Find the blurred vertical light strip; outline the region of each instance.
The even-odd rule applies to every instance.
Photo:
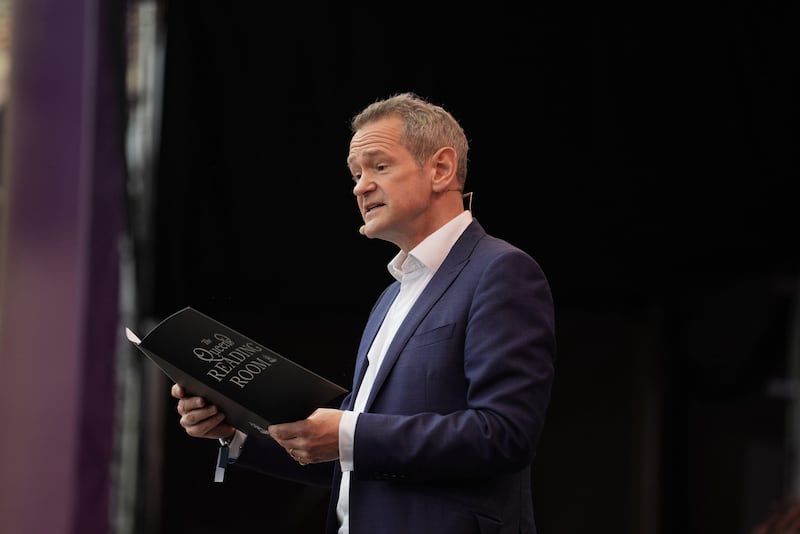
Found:
[[[163,19],[163,2],[159,0],[127,0],[125,16],[126,67],[126,117],[125,146],[127,177],[125,186],[126,222],[120,249],[120,316],[122,324],[142,334],[152,327],[153,245],[153,203],[154,182],[160,142],[161,104],[165,42]],[[161,469],[160,443],[161,413],[160,404],[164,391],[148,385],[154,382],[148,377],[157,370],[144,365],[140,353],[126,340],[121,327],[118,332],[117,377],[118,405],[114,473],[114,524],[116,534],[134,534],[158,531],[161,511],[160,475]]]

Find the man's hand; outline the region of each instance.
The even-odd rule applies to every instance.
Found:
[[[289,423],[271,425],[268,427],[269,435],[277,442],[286,449],[288,454],[302,465],[317,463],[334,460],[339,457],[338,437],[339,433],[339,424],[343,411],[335,409],[321,408],[314,411],[307,419]]]
[[[197,396],[187,397],[184,389],[176,383],[171,389],[171,395],[178,400],[177,410],[181,417],[180,424],[189,436],[210,439],[227,438],[233,435],[235,431],[234,427],[224,422],[226,416],[213,404],[209,405],[205,398]]]

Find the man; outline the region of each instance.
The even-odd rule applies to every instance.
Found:
[[[527,253],[486,233],[464,205],[468,142],[460,125],[447,111],[409,92],[372,103],[354,118],[347,162],[355,184],[353,190],[364,221],[361,231],[366,237],[387,240],[400,249],[387,268],[396,280],[387,287],[372,309],[358,349],[353,388],[339,409],[320,408],[303,421],[269,426],[270,439],[247,438],[225,422],[224,415],[198,397],[186,397],[178,385],[173,386],[182,425],[190,436],[233,439],[230,450],[236,464],[292,480],[332,485],[327,532],[361,534],[392,533],[404,534],[535,533],[531,488],[531,466],[543,428],[554,376],[555,334],[553,303],[548,281],[537,263]]]

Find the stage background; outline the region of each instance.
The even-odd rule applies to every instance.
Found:
[[[402,6],[389,15],[355,7],[223,6],[213,2],[174,2],[168,7],[162,152],[158,166],[153,314],[160,317],[189,304],[209,313],[336,381],[349,386],[357,340],[374,298],[390,280],[385,268],[394,248],[358,235],[360,222],[345,161],[351,115],[374,99],[408,89],[445,106],[462,122],[472,143],[467,190],[474,192],[473,213],[487,230],[523,248],[537,259],[550,277],[557,307],[559,351],[552,405],[533,474],[536,515],[542,534],[747,532],[789,488],[788,371],[798,286],[797,199],[789,191],[796,178],[796,64],[790,52],[796,8],[747,2],[716,8],[597,7],[591,14],[568,8],[483,4],[479,9]],[[211,483],[215,445],[187,438],[176,423],[172,402],[166,401],[163,532],[248,532],[278,524],[287,532],[320,532],[327,494],[231,469],[224,486]]]

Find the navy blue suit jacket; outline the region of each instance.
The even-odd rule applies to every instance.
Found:
[[[355,431],[354,464],[350,486],[350,533],[355,534],[404,534],[535,533],[531,487],[531,466],[542,431],[553,383],[556,346],[553,301],[548,281],[539,265],[528,254],[506,242],[488,235],[475,219],[458,240],[405,319],[390,346]],[[268,439],[246,445],[238,463],[284,478],[332,485],[327,533],[337,532],[336,508],[341,474],[339,461],[300,467],[279,447]],[[359,346],[352,392],[357,391],[365,370],[367,352],[392,301],[400,290],[396,281],[384,290],[371,312]],[[355,394],[344,399],[342,408],[351,409]]]

